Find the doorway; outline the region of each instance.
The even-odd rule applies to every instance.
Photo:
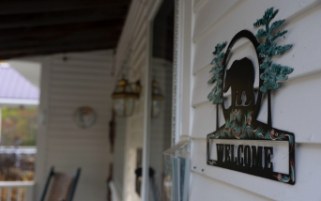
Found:
[[[166,201],[170,200],[166,191],[166,187],[165,166],[163,152],[167,149],[171,147],[173,133],[172,135],[173,115],[172,114],[173,88],[173,79],[174,37],[174,15],[175,1],[171,0],[163,0],[153,20],[151,31],[152,37],[150,59],[150,79],[151,93],[150,102],[151,110],[149,118],[150,125],[149,140],[149,194],[148,196],[150,201]]]

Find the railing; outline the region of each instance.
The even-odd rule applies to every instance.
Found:
[[[33,201],[33,192],[34,182],[26,181],[15,181],[9,182],[3,181],[1,182],[0,183],[0,201]]]

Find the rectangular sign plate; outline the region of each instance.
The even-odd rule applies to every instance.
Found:
[[[229,139],[215,138],[215,135],[208,135],[207,144],[207,165],[216,166],[249,174],[267,178],[291,184],[295,184],[294,165],[293,163],[294,159],[294,151],[292,140],[294,140],[294,135],[290,133],[286,133],[282,131],[284,137],[272,140],[244,139]]]

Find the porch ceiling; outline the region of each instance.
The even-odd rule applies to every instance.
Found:
[[[116,47],[127,13],[130,4],[130,0],[26,0],[4,0],[0,2],[0,59],[6,59],[18,57],[30,56],[57,53],[81,51],[86,51],[102,49],[112,49]]]

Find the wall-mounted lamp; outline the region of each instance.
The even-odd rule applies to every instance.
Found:
[[[114,91],[112,95],[114,112],[115,111],[117,116],[122,117],[127,117],[132,115],[134,110],[135,102],[139,97],[140,96],[141,86],[139,81],[138,81],[134,83],[129,83],[128,80],[123,78],[119,80]]]
[[[164,96],[162,95],[160,87],[158,83],[155,79],[153,79],[152,84],[152,103],[151,114],[152,118],[154,118],[158,117],[161,111],[163,99],[164,99]]]

